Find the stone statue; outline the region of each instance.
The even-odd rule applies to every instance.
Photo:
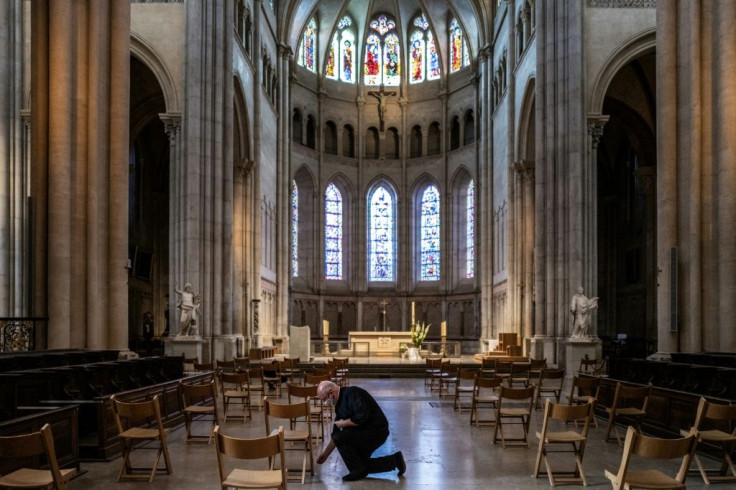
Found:
[[[154,324],[153,317],[152,313],[148,311],[144,313],[143,320],[143,336],[146,342],[150,343],[153,338],[154,334]]]
[[[193,293],[191,284],[187,283],[182,292],[176,285],[174,289],[179,297],[177,305],[181,310],[181,314],[179,327],[180,327],[178,336],[198,336],[198,327],[197,320],[200,314],[201,296]]]
[[[582,287],[578,287],[576,293],[572,298],[570,309],[574,319],[571,338],[575,339],[590,340],[591,311],[598,307],[598,297],[589,298],[584,295]]]

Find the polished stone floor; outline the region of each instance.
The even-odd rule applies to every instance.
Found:
[[[444,488],[455,489],[500,488],[505,490],[550,487],[546,476],[535,479],[532,474],[537,448],[534,432],[541,427],[542,410],[536,411],[532,418],[532,448],[503,448],[492,443],[493,428],[469,426],[469,410],[459,413],[453,410],[451,399],[440,401],[435,393],[426,388],[422,379],[389,378],[385,379],[351,379],[351,384],[363,387],[374,395],[389,419],[391,436],[376,454],[388,454],[400,449],[406,458],[407,470],[403,477],[397,477],[396,472],[372,475],[358,482],[342,483],[341,478],[347,471],[337,451],[333,452],[325,464],[315,466],[315,474],[307,477],[304,487],[298,482],[289,482],[289,488],[361,488],[382,489],[405,488]],[[115,479],[121,463],[120,459],[105,463],[82,463],[84,474],[72,481],[69,488],[74,489],[114,487],[127,488],[167,488],[180,490],[219,489],[219,479],[214,445],[196,444],[183,445],[184,427],[173,431],[169,438],[173,469],[172,475],[158,474],[152,484],[135,482],[115,484]],[[599,428],[591,428],[584,464],[589,486],[610,489],[610,483],[604,476],[604,469],[615,471],[619,466],[621,451],[617,444],[602,442],[605,424],[599,419]],[[263,412],[254,411],[252,422],[229,421],[221,426],[226,434],[244,437],[257,437],[265,435]],[[687,480],[687,488],[706,488],[698,474],[690,474]],[[572,468],[572,455],[560,453],[556,460]],[[657,467],[676,473],[677,463],[657,463]],[[146,459],[154,457],[152,451],[140,451]],[[713,488],[727,488],[729,485],[717,484]],[[289,461],[295,461],[295,455],[289,455]],[[321,450],[315,449],[315,459]]]

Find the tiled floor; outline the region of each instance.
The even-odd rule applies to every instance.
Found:
[[[304,487],[298,482],[289,482],[289,488],[369,488],[373,489],[414,488],[442,488],[455,489],[500,488],[505,490],[550,487],[546,477],[531,478],[537,450],[536,438],[532,436],[532,448],[503,448],[492,443],[493,427],[477,428],[469,425],[469,411],[459,413],[453,410],[451,400],[439,402],[437,395],[425,387],[422,379],[395,379],[352,379],[351,384],[363,387],[374,395],[389,419],[391,434],[385,444],[376,454],[402,450],[407,464],[407,473],[399,479],[395,472],[373,475],[362,481],[343,484],[341,478],[347,471],[337,451],[333,452],[325,464],[315,466],[315,474],[307,477]],[[114,483],[121,463],[120,459],[107,463],[83,463],[81,468],[87,472],[71,482],[70,489],[115,487],[126,488],[168,488],[180,490],[216,489],[220,486],[214,445],[195,444],[183,445],[184,427],[172,431],[169,440],[173,469],[172,475],[158,474],[153,483]],[[602,442],[605,425],[599,420],[599,428],[591,428],[583,465],[591,487],[611,488],[603,469],[617,470],[622,452],[617,444]],[[254,411],[253,422],[229,421],[222,426],[225,433],[236,436],[253,437],[265,435],[263,412]],[[698,474],[690,474],[687,481],[688,488],[706,488]],[[542,409],[532,416],[532,434],[541,428]],[[677,463],[657,465],[675,475]],[[145,459],[154,457],[152,451],[143,451]],[[563,463],[572,462],[572,456],[565,453]],[[722,484],[715,489],[729,487]],[[317,447],[315,457],[321,451]]]

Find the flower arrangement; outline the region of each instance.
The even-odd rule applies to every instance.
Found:
[[[419,322],[411,324],[411,336],[412,344],[417,348],[421,348],[422,345],[428,333],[431,324]]]

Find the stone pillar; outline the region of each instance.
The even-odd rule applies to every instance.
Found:
[[[598,297],[597,289],[598,265],[598,236],[597,225],[598,221],[597,162],[597,153],[598,145],[603,134],[603,128],[611,116],[595,115],[588,115],[588,140],[587,151],[588,155],[587,172],[588,177],[585,183],[584,192],[584,201],[588,203],[584,213],[584,218],[588,232],[585,238],[583,260],[586,273],[581,284],[589,297]],[[597,338],[597,308],[592,314],[590,338]]]
[[[634,175],[641,184],[643,188],[645,197],[645,215],[646,217],[644,261],[647,265],[656,263],[656,187],[656,166],[646,166],[637,168]],[[646,332],[645,338],[656,338],[657,334],[656,324],[656,303],[651,298],[647,298],[646,305],[646,316],[645,320]],[[648,292],[654,292],[657,288],[657,276],[653,267],[649,267],[644,273],[645,290]]]
[[[534,257],[534,223],[535,219],[534,212],[534,162],[526,161],[516,161],[512,167],[515,172],[515,178],[518,196],[516,205],[519,209],[516,227],[518,247],[518,274],[520,278],[519,291],[520,317],[523,338],[529,339],[533,337],[529,354],[534,358],[543,358],[544,352],[544,346],[539,346],[540,342],[551,341],[535,332],[532,320],[533,305]]]
[[[480,323],[480,339],[490,338],[492,334],[493,303],[493,165],[492,144],[493,138],[492,117],[481,117],[480,121],[481,127],[481,144],[478,153],[476,172],[476,189],[478,216],[476,221],[478,228],[479,243],[477,257],[476,272],[481,293],[479,308],[479,313],[476,317]],[[493,76],[491,50],[490,46],[484,46],[478,53],[478,67],[481,83],[480,98],[481,114],[492,115],[491,87]],[[443,139],[442,152],[446,153],[447,149],[446,132]]]
[[[287,337],[289,322],[288,314],[289,308],[290,258],[290,223],[291,181],[292,171],[290,167],[290,112],[290,86],[291,82],[290,67],[293,54],[288,45],[278,45],[278,76],[280,87],[278,98],[279,113],[283,116],[279,118],[279,131],[277,147],[280,149],[276,163],[279,170],[277,174],[277,245],[276,250],[278,255],[276,259],[277,269],[277,290],[275,334]],[[315,131],[319,133],[322,126],[321,119],[317,120]],[[319,144],[316,148],[323,148],[322,138],[318,137]]]
[[[128,166],[130,31],[130,2],[123,1],[79,3],[68,0],[32,2],[32,112],[33,128],[32,183],[34,234],[34,316],[49,316],[48,348],[86,347],[128,349],[127,241],[128,233]]]

